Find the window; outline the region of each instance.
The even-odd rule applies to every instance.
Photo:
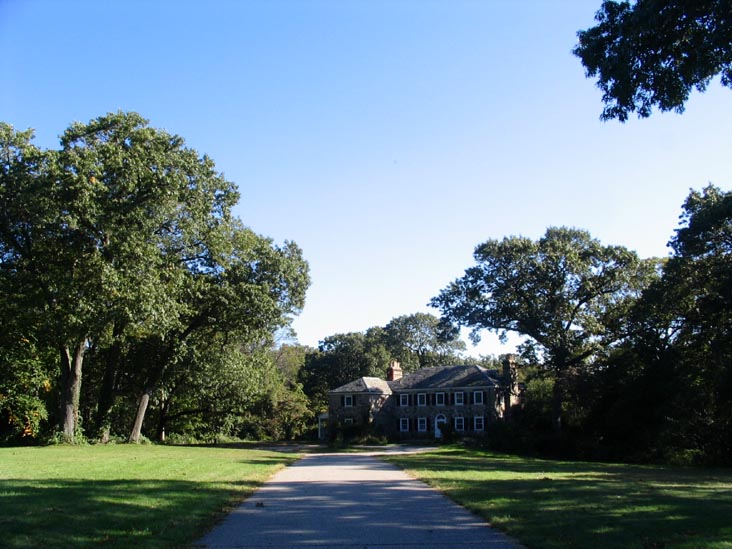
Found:
[[[425,417],[419,417],[418,420],[418,431],[421,432],[426,432],[427,430],[427,418]]]
[[[435,394],[435,404],[438,406],[444,406],[445,402],[445,393],[441,392]]]
[[[409,406],[409,394],[405,394],[404,393],[400,394],[400,406]]]
[[[400,418],[400,432],[408,432],[409,430],[409,419],[407,418]]]
[[[354,419],[352,418],[344,418],[343,422],[345,426],[346,425],[353,425],[354,421]]]
[[[462,392],[456,392],[454,395],[454,401],[455,405],[464,405],[464,393]]]
[[[426,394],[424,393],[418,393],[417,396],[417,405],[420,406],[426,406]]]
[[[484,417],[482,416],[475,416],[474,419],[474,431],[484,431]]]
[[[455,417],[454,420],[454,427],[456,431],[460,431],[461,432],[465,430],[464,419],[463,417]]]
[[[353,405],[353,396],[351,395],[346,395],[344,396],[343,405],[345,407],[352,407]]]
[[[483,403],[483,392],[481,391],[475,391],[473,394],[473,400],[474,404],[478,405],[482,405]]]

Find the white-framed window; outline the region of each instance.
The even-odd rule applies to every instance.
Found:
[[[419,417],[418,420],[418,431],[421,432],[426,432],[427,430],[427,418],[425,417]]]
[[[435,405],[440,406],[444,406],[445,404],[445,393],[443,392],[439,392],[435,394]]]
[[[408,432],[409,430],[409,418],[400,418],[400,432]]]
[[[484,431],[485,425],[483,416],[475,416],[474,419],[474,431]]]
[[[350,418],[344,418],[343,423],[345,425],[353,425],[354,423],[354,419],[349,417]]]
[[[426,406],[426,394],[424,393],[418,393],[417,396],[417,405],[420,406]]]
[[[343,405],[345,407],[352,407],[353,405],[353,396],[351,395],[346,395],[344,396]]]
[[[409,394],[403,393],[401,394],[400,395],[400,406],[409,406]]]
[[[464,405],[464,392],[455,392],[454,397],[454,404],[457,405]]]
[[[482,405],[484,403],[483,400],[483,392],[481,391],[475,391],[473,394],[473,400],[474,404],[478,405]]]
[[[463,417],[455,417],[454,420],[454,426],[455,430],[461,432],[465,430],[465,426],[464,419]]]

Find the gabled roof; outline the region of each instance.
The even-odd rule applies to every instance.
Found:
[[[450,366],[423,368],[407,375],[398,380],[387,382],[393,391],[401,390],[424,389],[487,387],[494,387],[502,385],[498,372],[474,365]]]
[[[392,391],[387,382],[379,378],[373,377],[362,377],[328,392],[333,393],[366,393],[387,394],[391,394]]]

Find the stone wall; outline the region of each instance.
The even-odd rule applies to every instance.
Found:
[[[392,419],[391,431],[393,436],[404,439],[413,438],[436,438],[435,422],[441,415],[454,430],[456,417],[463,418],[463,429],[455,432],[466,435],[481,435],[489,430],[489,425],[501,416],[502,411],[498,404],[497,396],[494,388],[464,388],[466,389],[412,390],[393,394],[389,400],[389,414]],[[482,430],[475,431],[475,417],[482,418]],[[463,404],[456,403],[456,393],[463,393]],[[402,431],[402,419],[408,420],[408,431]],[[474,396],[474,392],[482,393],[482,404]],[[408,405],[403,405],[401,395],[406,395],[409,401]],[[420,423],[420,417],[425,419]]]

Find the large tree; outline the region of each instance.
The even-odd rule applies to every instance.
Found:
[[[457,362],[461,361],[460,352],[465,350],[465,343],[459,339],[459,333],[442,330],[439,319],[433,315],[425,313],[416,313],[393,318],[384,328],[385,342],[393,358],[399,360],[404,371],[410,372],[423,367],[444,365],[450,361]]]
[[[566,377],[572,370],[580,368],[602,350],[624,336],[617,318],[637,296],[644,286],[651,270],[635,253],[619,246],[604,246],[585,231],[566,228],[550,228],[538,242],[522,237],[508,237],[501,240],[489,240],[476,247],[474,255],[477,264],[466,270],[465,275],[445,288],[431,303],[442,311],[444,321],[455,325],[473,328],[472,338],[477,339],[481,330],[486,329],[504,336],[509,331],[528,337],[554,379],[553,409],[553,424],[556,431],[561,430],[561,413]]]
[[[641,342],[655,351],[647,361],[649,370],[655,367],[659,374],[682,390],[672,392],[665,403],[667,420],[664,424],[664,444],[669,447],[697,452],[705,459],[719,463],[728,462],[732,444],[732,320],[732,194],[710,185],[701,191],[692,191],[684,203],[681,224],[670,244],[673,252],[666,265],[661,279],[651,286],[644,296],[645,319],[652,318],[654,323],[643,322],[645,339]]]
[[[290,324],[292,316],[301,310],[309,282],[308,266],[299,247],[291,241],[277,247],[270,239],[256,234],[252,230],[234,225],[226,238],[230,248],[227,254],[219,253],[205,264],[199,264],[187,274],[185,309],[179,316],[179,323],[161,336],[155,336],[148,342],[155,350],[155,359],[145,365],[137,416],[130,437],[133,442],[139,439],[147,407],[154,391],[165,383],[170,371],[184,367],[195,368],[200,359],[194,357],[206,347],[209,353],[217,351],[206,343],[218,338],[258,352],[262,346],[269,345],[273,332]]]
[[[713,77],[720,74],[722,86],[732,87],[732,3],[728,0],[638,0],[632,3],[628,1],[605,0],[596,15],[597,26],[578,32],[579,42],[574,51],[585,67],[588,77],[597,77],[605,105],[601,118],[624,121],[635,111],[641,118],[650,116],[654,105],[662,111],[682,111],[692,89],[704,91]]]
[[[2,156],[0,191],[0,278],[6,298],[27,316],[27,325],[35,325],[38,337],[60,354],[59,424],[66,439],[73,440],[78,429],[79,403],[84,355],[110,333],[118,340],[126,334],[150,336],[174,329],[186,305],[180,298],[188,272],[203,269],[217,250],[227,249],[221,227],[230,223],[230,209],[239,197],[233,185],[216,172],[212,161],[185,147],[182,138],[149,127],[147,121],[135,114],[119,113],[103,116],[86,124],[74,123],[62,134],[60,150],[43,151],[31,145],[32,132],[17,132],[7,125],[0,126],[0,149]]]

